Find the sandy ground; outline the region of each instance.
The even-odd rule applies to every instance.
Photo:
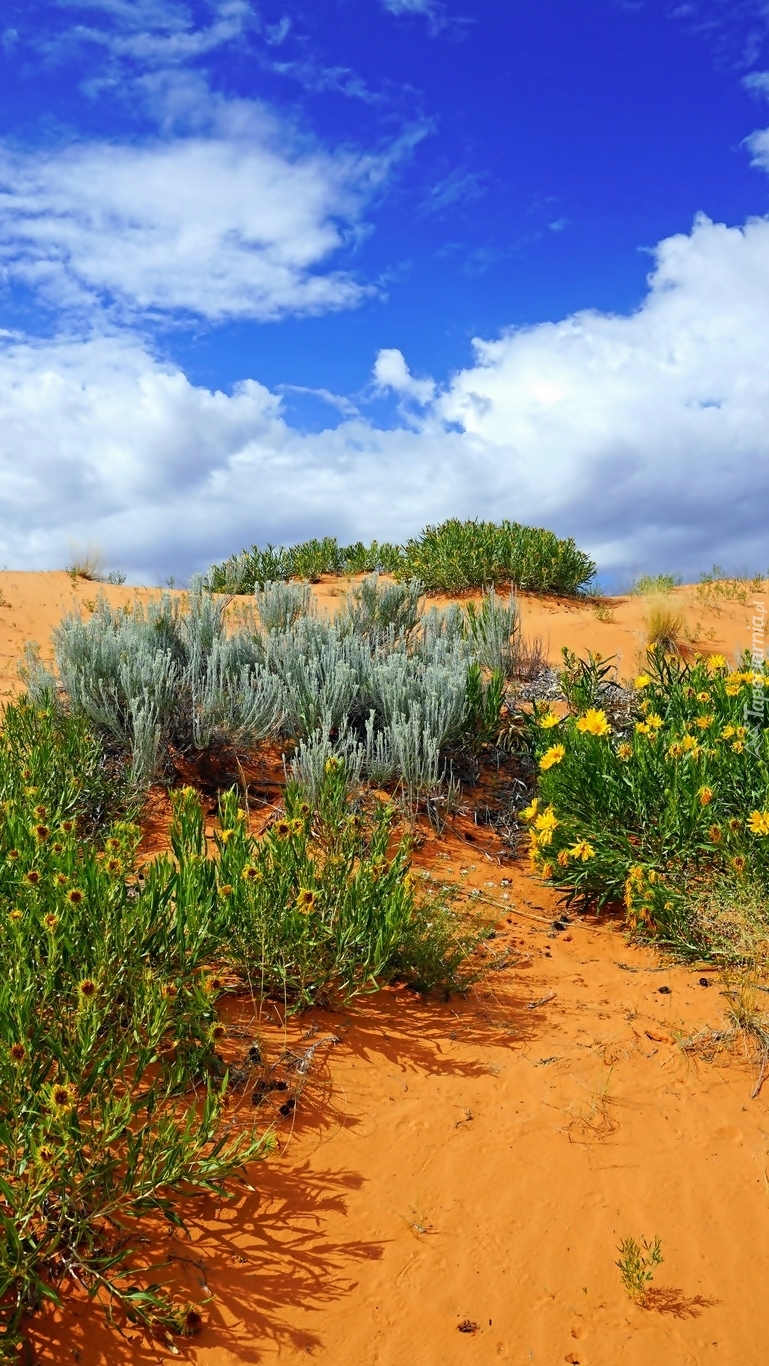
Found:
[[[558,901],[499,849],[490,833],[465,827],[421,845],[418,861],[437,878],[465,877],[500,923],[489,948],[490,971],[467,999],[441,1003],[398,989],[358,1001],[343,1013],[308,1012],[285,1029],[270,1013],[244,1024],[244,1039],[259,1037],[267,1049],[318,1047],[294,1116],[276,1120],[280,1151],[249,1174],[255,1191],[223,1205],[202,1201],[189,1210],[191,1239],[170,1242],[173,1278],[198,1303],[211,1293],[201,1336],[176,1344],[181,1358],[199,1366],[316,1361],[335,1366],[450,1366],[497,1361],[584,1366],[762,1365],[769,1357],[760,1294],[769,1274],[769,1111],[769,1084],[753,1098],[758,1068],[737,1049],[705,1057],[682,1046],[702,1026],[722,1027],[728,1001],[710,969],[669,965],[652,950],[630,947],[618,923],[572,917],[560,933],[552,929]],[[32,1321],[33,1361],[95,1366],[168,1360],[168,1350],[137,1335],[117,1338],[94,1308],[71,1300],[63,1313],[45,1312]],[[599,622],[594,609],[524,600],[524,628],[547,639],[554,659],[561,644],[622,654],[623,672],[633,672],[647,604],[620,599],[608,609],[615,623]],[[7,689],[24,638],[43,640],[62,609],[95,596],[94,585],[72,587],[67,575],[3,574],[0,640]],[[675,600],[706,648],[730,654],[747,643],[747,606],[731,603],[719,613],[703,611],[694,590],[679,590]],[[614,1264],[620,1239],[661,1237],[664,1256],[647,1309],[629,1302]],[[111,601],[131,600],[131,590],[109,588]],[[242,1120],[243,1097],[230,1102]]]
[[[531,640],[539,639],[551,661],[558,664],[562,645],[577,652],[598,651],[605,656],[616,656],[621,675],[630,676],[635,670],[646,639],[646,623],[652,608],[660,603],[681,617],[691,646],[705,653],[722,652],[730,659],[750,646],[750,604],[727,600],[713,607],[694,586],[685,586],[662,598],[628,597],[598,601],[538,598],[524,593],[520,599],[523,632]],[[73,578],[62,570],[45,573],[0,571],[0,698],[18,692],[17,665],[27,639],[38,642],[43,658],[50,658],[50,633],[64,614],[76,609],[87,615],[102,594],[114,607],[159,596],[161,590],[108,585]],[[351,581],[340,579],[322,582],[313,590],[322,611],[334,612]],[[437,595],[428,601],[441,607],[449,600]],[[769,591],[765,584],[762,594],[765,604]]]

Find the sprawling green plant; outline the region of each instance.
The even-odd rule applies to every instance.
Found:
[[[7,709],[0,744],[0,1224],[0,1355],[14,1353],[25,1314],[77,1284],[108,1304],[119,1303],[129,1318],[161,1330],[184,1330],[185,1313],[137,1266],[136,1221],[152,1214],[180,1223],[177,1196],[192,1189],[213,1190],[266,1147],[253,1133],[225,1138],[219,1124],[224,1092],[216,1057],[218,991],[203,970],[219,941],[214,872],[180,843],[178,864],[163,859],[140,877],[135,870],[136,828],[128,824],[94,825],[109,804],[93,801],[100,749],[78,720],[22,704]]]
[[[769,685],[769,671],[745,667],[730,671],[722,656],[687,661],[650,651],[647,671],[635,679],[637,705],[631,726],[616,728],[594,696],[589,667],[581,704],[562,719],[549,709],[536,709],[531,721],[532,744],[539,771],[539,792],[524,814],[531,827],[531,854],[538,871],[572,895],[601,902],[624,900],[631,925],[702,953],[707,947],[706,936],[693,925],[692,896],[713,879],[763,888],[765,906],[769,895],[769,731],[765,723],[764,691]]]
[[[25,1315],[74,1285],[159,1334],[192,1331],[199,1317],[195,1308],[173,1301],[139,1257],[142,1220],[149,1218],[181,1225],[180,1200],[192,1191],[224,1192],[234,1174],[269,1151],[270,1138],[221,1124],[227,1077],[219,1049],[226,1032],[217,1004],[226,988],[274,995],[293,1007],[350,996],[396,977],[448,991],[472,979],[467,964],[480,931],[467,926],[444,893],[434,893],[411,873],[409,843],[397,840],[391,807],[351,805],[345,769],[333,755],[327,759],[314,806],[296,784],[288,788],[286,810],[260,842],[251,837],[234,791],[222,797],[216,852],[207,849],[202,809],[193,789],[174,792],[170,853],[142,866],[137,864],[138,829],[127,820],[107,820],[126,791],[124,779],[106,776],[102,748],[79,719],[50,702],[42,709],[24,701],[6,711],[0,748],[0,1359],[15,1359]]]
[[[499,523],[451,519],[438,526],[427,527],[420,536],[405,545],[396,576],[419,578],[428,590],[452,592],[509,583],[520,589],[548,593],[574,594],[583,590],[595,575],[596,565],[571,539],[559,539],[553,532],[506,521]]]
[[[348,777],[343,763],[332,754],[326,761],[324,779],[314,806],[298,784],[288,784],[285,811],[258,844],[247,833],[233,792],[222,803],[217,876],[220,901],[224,898],[228,955],[260,994],[271,994],[299,1005],[349,996],[402,976],[425,988],[447,991],[464,987],[472,979],[465,964],[479,934],[462,923],[445,892],[428,892],[410,871],[411,841],[394,839],[395,808],[379,801],[357,811],[348,798]]]

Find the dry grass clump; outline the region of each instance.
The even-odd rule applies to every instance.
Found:
[[[657,648],[667,655],[681,655],[685,648],[684,641],[685,623],[683,617],[664,604],[659,603],[652,606],[646,619],[647,648]]]

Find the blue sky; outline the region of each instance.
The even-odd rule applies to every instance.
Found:
[[[446,515],[516,517],[575,535],[597,555],[606,582],[661,566],[693,575],[717,559],[736,570],[768,567],[769,542],[760,511],[769,483],[769,179],[769,4],[612,0],[261,0],[93,0],[93,4],[8,2],[0,35],[0,554],[14,567],[61,565],[73,545],[93,541],[134,576],[184,575],[247,543],[334,532],[344,538],[405,536]]]

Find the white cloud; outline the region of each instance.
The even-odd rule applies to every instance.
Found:
[[[242,317],[269,319],[288,313],[314,313],[356,304],[365,291],[349,273],[319,268],[361,229],[361,213],[374,185],[386,172],[388,158],[295,145],[257,105],[243,101],[221,102],[215,111],[219,127],[209,134],[174,136],[143,145],[79,142],[57,151],[20,152],[0,147],[0,271],[41,291],[58,306],[95,308],[106,299],[130,310],[185,310],[213,320]],[[181,96],[179,87],[164,96],[166,107]]]
[[[694,575],[717,560],[734,569],[766,568],[769,563],[769,371],[766,360],[769,307],[769,219],[753,219],[742,228],[728,228],[699,218],[691,231],[660,243],[647,297],[634,315],[617,316],[588,311],[476,343],[476,360],[433,394],[419,390],[423,412],[387,429],[352,415],[334,429],[306,435],[291,428],[276,396],[251,379],[229,396],[196,387],[174,366],[162,364],[134,337],[35,344],[7,338],[0,350],[0,561],[23,567],[64,563],[71,541],[98,540],[112,563],[148,575],[185,574],[255,540],[290,539],[330,531],[346,538],[399,538],[447,515],[513,517],[575,535],[609,569],[671,569]],[[401,353],[391,348],[376,358],[375,383],[414,398],[414,380]]]
[[[395,14],[408,13],[408,12],[429,13],[434,7],[432,0],[383,0],[386,9]]]
[[[384,390],[391,390],[404,397],[413,399],[424,406],[433,398],[436,386],[433,380],[418,380],[413,377],[400,350],[393,348],[380,350],[375,361],[373,373],[376,386]]]

